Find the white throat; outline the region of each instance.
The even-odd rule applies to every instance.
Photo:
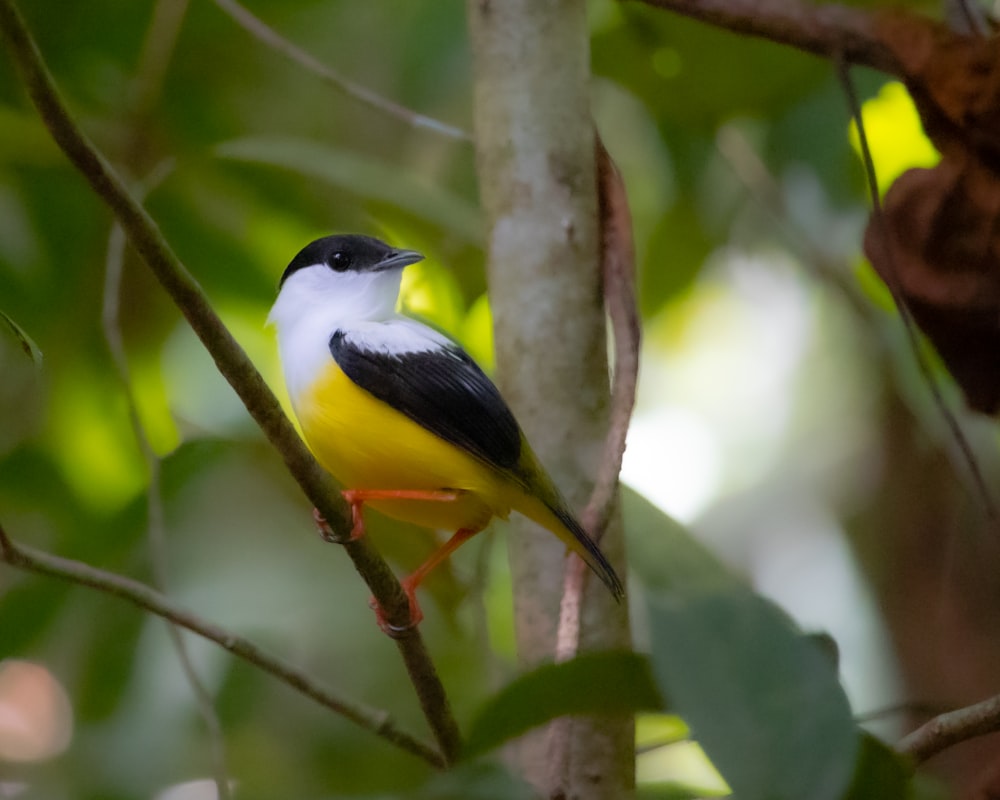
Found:
[[[269,314],[268,321],[277,328],[279,350],[289,394],[294,405],[312,383],[317,373],[330,360],[329,341],[336,330],[349,330],[367,322],[383,322],[399,318],[396,309],[402,275],[402,270],[388,270],[380,272],[335,272],[323,264],[297,270],[287,278]]]

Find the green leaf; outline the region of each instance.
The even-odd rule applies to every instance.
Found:
[[[234,140],[219,145],[215,151],[220,157],[282,167],[314,179],[318,179],[350,192],[362,198],[394,206],[417,218],[425,220],[469,243],[480,245],[483,239],[483,222],[478,209],[464,199],[417,178],[412,173],[386,161],[361,155],[354,151],[335,148],[302,139],[261,137]]]
[[[23,351],[38,368],[42,365],[43,355],[41,350],[23,328],[15,322],[12,318],[2,311],[0,311],[0,318],[17,341]]]
[[[816,800],[841,798],[850,782],[858,746],[858,732],[829,654],[814,640],[802,635],[778,607],[747,590],[738,587],[684,592],[649,592],[648,597],[654,675],[672,710],[680,714],[689,724],[692,732],[740,800],[810,797]]]
[[[622,498],[629,553],[629,566],[645,587],[667,590],[684,591],[717,587],[743,587],[742,582],[706,548],[701,544],[680,524],[632,489],[622,486]],[[749,594],[751,590],[743,588]]]
[[[861,748],[850,790],[846,796],[846,800],[904,800],[912,795],[909,777],[910,770],[900,755],[870,734],[865,733],[862,737]]]
[[[651,676],[648,661],[643,655],[627,652],[607,652],[582,655],[567,662],[542,666],[518,678],[493,697],[481,711],[470,730],[463,755],[468,759],[481,754],[539,725],[561,716],[587,714],[625,714],[662,709],[662,701]]]
[[[671,712],[679,714],[740,800],[799,798],[840,800],[850,783],[859,747],[859,734],[836,673],[836,656],[825,637],[804,635],[781,609],[748,588],[676,522],[640,496],[631,491],[624,496],[631,565],[646,589],[654,676]]]

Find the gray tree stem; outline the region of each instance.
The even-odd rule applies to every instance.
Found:
[[[538,455],[577,512],[585,506],[602,452],[608,423],[609,393],[605,315],[601,287],[594,131],[590,108],[589,34],[583,0],[468,0],[467,6],[475,65],[475,134],[480,192],[489,223],[489,280],[497,347],[498,381]],[[624,796],[635,783],[632,720],[573,720],[565,769],[553,779],[544,732],[522,739],[516,757],[522,774],[550,797],[615,798]],[[514,581],[516,631],[521,662],[529,666],[553,657],[566,550],[558,540],[522,518],[510,524],[509,548]],[[581,614],[581,650],[629,647],[627,613],[598,581],[588,581]],[[622,528],[619,514],[613,514],[601,546],[623,574]]]

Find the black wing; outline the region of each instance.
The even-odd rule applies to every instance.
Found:
[[[472,359],[455,344],[431,350],[396,354],[366,349],[348,340],[344,331],[337,330],[331,338],[329,345],[332,356],[342,370],[355,384],[443,439],[469,452],[484,462],[517,477],[522,444],[520,428],[497,388]]]

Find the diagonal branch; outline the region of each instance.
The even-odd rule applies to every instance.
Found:
[[[217,6],[245,30],[264,44],[315,75],[329,85],[364,104],[388,114],[414,127],[429,130],[458,141],[469,142],[472,137],[465,131],[427,116],[385,98],[369,89],[346,78],[280,35],[235,0],[214,0]]]
[[[798,0],[639,0],[646,4],[674,12],[735,33],[762,38],[820,56],[831,57],[838,56],[849,63],[873,68],[900,77],[904,76],[902,67],[892,52],[879,40],[874,31],[877,16],[865,10],[829,3],[816,5]]]
[[[277,657],[270,655],[248,640],[176,606],[167,598],[150,587],[129,578],[95,568],[83,563],[40,552],[13,542],[0,525],[0,561],[16,568],[66,581],[119,597],[134,605],[214,642],[235,656],[271,675],[300,693],[438,768],[445,766],[442,756],[428,745],[397,728],[387,712],[351,701],[318,684],[307,674]]]
[[[0,0],[0,34],[24,85],[52,137],[95,192],[109,206],[134,247],[174,301],[223,374],[273,446],[279,451],[291,475],[336,533],[347,539],[351,528],[349,511],[330,477],[311,456],[258,371],[212,309],[205,293],[173,252],[153,219],[133,198],[118,175],[72,119],[13,0]],[[461,739],[443,687],[417,629],[397,641],[423,711],[448,764],[456,758]],[[355,567],[376,598],[390,624],[403,628],[409,624],[409,605],[396,577],[366,538],[343,545]]]
[[[961,742],[980,736],[1000,731],[1000,694],[976,704],[940,714],[907,735],[897,745],[897,750],[909,756],[919,764],[950,747]]]

